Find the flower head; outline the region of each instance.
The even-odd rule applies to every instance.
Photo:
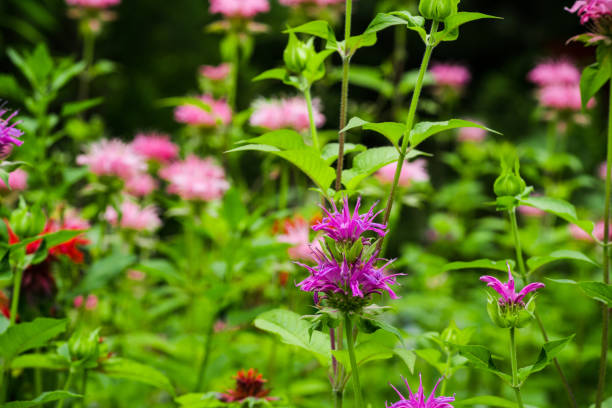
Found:
[[[76,164],[89,166],[90,171],[99,176],[116,176],[124,180],[127,180],[136,175],[147,170],[147,165],[144,157],[136,153],[132,146],[128,145],[117,139],[111,140],[103,140],[94,143],[89,146],[86,153],[77,157]]]
[[[471,79],[471,75],[467,67],[457,64],[453,64],[435,63],[430,69],[431,74],[432,74],[437,85],[442,86],[448,86],[448,87],[460,90],[468,84]]]
[[[425,182],[429,181],[429,175],[426,168],[426,161],[423,159],[418,159],[412,162],[405,161],[402,167],[398,184],[401,187],[408,187],[414,182]],[[388,184],[393,183],[397,166],[397,162],[393,162],[383,167],[376,172],[375,176],[381,183]]]
[[[540,87],[563,84],[570,85],[575,84],[579,84],[580,80],[580,72],[577,67],[567,60],[548,60],[539,64],[528,73],[528,79],[535,84]]]
[[[126,199],[119,208],[121,217],[114,208],[109,206],[106,210],[104,217],[111,225],[130,230],[145,231],[152,232],[161,226],[161,221],[159,218],[156,207],[152,206],[147,206],[142,208],[137,204]]]
[[[179,147],[170,141],[170,135],[152,132],[151,133],[139,133],[131,143],[131,148],[138,154],[148,159],[154,160],[165,163],[173,160],[178,157]]]
[[[308,110],[305,98],[297,96],[292,98],[284,99],[259,100],[254,103],[254,111],[250,119],[250,125],[273,130],[288,128],[298,131],[303,131],[308,129],[310,124],[308,114]],[[321,127],[325,122],[325,118],[321,111],[320,100],[314,98],[313,103],[313,111],[314,121],[317,127]]]
[[[20,146],[24,143],[19,139],[24,133],[16,127],[21,121],[12,121],[18,113],[18,111],[11,113],[5,118],[4,117],[7,112],[8,111],[0,106],[0,156],[6,156],[12,147],[13,145]]]
[[[242,18],[249,19],[260,13],[268,12],[270,8],[268,0],[210,0],[210,8],[209,10],[211,14],[218,13],[222,14],[228,18]]]
[[[361,198],[358,199],[353,212],[351,213],[349,206],[348,198],[344,197],[342,209],[339,211],[335,204],[332,200],[333,213],[322,207],[325,215],[321,221],[312,227],[314,231],[324,231],[326,235],[338,242],[354,242],[361,238],[362,234],[368,231],[373,231],[381,237],[385,237],[387,225],[373,222],[374,218],[379,215],[381,211],[374,213],[375,204],[364,214],[359,214],[358,210],[361,202]]]
[[[248,370],[242,370],[238,371],[237,375],[233,377],[236,381],[235,389],[230,389],[221,395],[221,400],[225,402],[241,402],[250,397],[253,398],[271,400],[275,398],[271,397],[268,397],[270,390],[264,388],[265,383],[267,382],[257,370],[251,368]]]
[[[343,4],[345,0],[279,0],[280,4],[287,6],[294,6],[292,7],[303,5],[309,5],[324,6],[338,4]]]
[[[284,220],[283,225],[283,233],[277,237],[278,242],[293,244],[288,250],[289,258],[296,260],[314,260],[312,248],[320,248],[320,243],[318,239],[311,243],[309,236],[310,226],[303,218],[298,216],[291,219]]]
[[[224,80],[229,76],[231,69],[231,65],[227,63],[223,63],[217,66],[207,65],[201,66],[199,71],[202,76],[213,81],[220,81]]]
[[[443,379],[443,377],[438,380],[431,393],[427,399],[425,398],[421,375],[419,373],[419,387],[416,393],[413,393],[406,379],[402,378],[409,392],[409,397],[407,398],[392,385],[391,386],[399,396],[400,400],[390,405],[385,403],[386,408],[453,408],[450,403],[455,400],[454,396],[450,397],[440,396],[435,398],[435,392],[439,384]]]
[[[544,107],[560,110],[576,111],[580,111],[582,107],[582,99],[579,84],[565,85],[559,84],[542,87],[537,94],[540,104]],[[595,104],[595,99],[591,99],[587,104],[587,108],[592,108]]]
[[[8,180],[9,188],[16,191],[22,191],[26,189],[27,185],[28,173],[21,169],[17,169],[9,174]],[[7,190],[7,186],[1,178],[0,181],[0,190]]]
[[[85,8],[96,9],[105,9],[119,4],[122,0],[66,0],[67,5],[72,6]]]
[[[545,287],[545,284],[538,282],[531,283],[524,287],[518,294],[515,289],[515,283],[509,264],[508,266],[508,283],[503,283],[493,276],[481,276],[480,280],[487,283],[487,286],[492,288],[501,296],[499,300],[499,305],[513,306],[517,305],[520,306],[524,306],[524,299],[527,294],[541,288]]]
[[[218,125],[228,125],[232,118],[232,112],[230,107],[225,100],[215,100],[211,95],[203,95],[198,98],[211,109],[205,110],[198,106],[189,104],[179,106],[175,109],[174,114],[175,120],[180,123],[196,126],[214,127]]]
[[[565,9],[571,13],[575,13],[580,17],[580,21],[583,25],[590,21],[592,22],[596,22],[604,17],[612,16],[612,0],[577,0],[571,8],[567,8]]]
[[[201,159],[195,155],[191,155],[185,160],[180,162],[176,162],[160,170],[159,175],[170,183],[168,187],[168,192],[179,195],[182,199],[191,200],[211,201],[221,198],[229,188],[230,186],[225,177],[225,172],[223,168],[215,164],[211,158]]]
[[[158,186],[157,182],[152,176],[147,173],[139,173],[129,178],[125,183],[125,189],[127,193],[133,196],[137,197],[141,197],[146,196],[153,192]]]
[[[84,259],[84,256],[80,248],[82,246],[87,245],[91,242],[81,234],[80,235],[49,249],[49,254],[56,257],[60,255],[66,256],[76,263],[83,263]],[[65,212],[62,220],[49,220],[45,229],[43,232],[48,233],[64,230],[86,230],[90,228],[90,224],[84,220],[73,210],[69,210]]]

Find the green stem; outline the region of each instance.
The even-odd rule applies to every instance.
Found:
[[[520,240],[518,225],[515,208],[513,208],[507,211],[510,219],[511,224],[511,228],[513,236],[515,250],[518,267],[525,286],[528,282],[528,279],[522,250],[522,246]]]
[[[612,80],[610,86],[609,115],[607,142],[607,160],[605,190],[605,205],[604,214],[605,222],[604,226],[603,253],[603,279],[604,283],[609,284],[610,280],[609,240],[610,224],[610,207],[612,184]],[[606,376],[608,345],[610,312],[609,306],[606,303],[602,303],[602,334],[598,384],[596,398],[596,408],[601,408],[604,397],[605,381]]]
[[[5,373],[5,369],[6,363],[2,363],[1,365],[0,363],[0,404],[3,404],[7,397],[8,393],[8,381],[6,381],[7,386],[5,387],[4,388],[5,379],[5,375],[8,373]]]
[[[308,87],[304,90],[304,94],[307,105],[309,119],[311,138],[313,143],[313,147],[318,151],[320,151],[320,147],[317,130],[316,124],[314,120],[311,92],[310,87]]]
[[[409,136],[414,124],[415,117],[418,104],[423,85],[424,76],[425,76],[433,50],[435,46],[433,36],[437,31],[439,23],[435,21],[431,25],[430,33],[427,38],[426,43],[426,47],[413,93],[408,115],[406,122],[406,128],[402,140],[402,144],[390,193],[387,202],[385,211],[383,224],[388,223],[395,198],[395,194],[408,148]],[[382,247],[384,238],[379,240],[377,247],[379,251]]]
[[[214,331],[214,326],[216,319],[216,313],[212,318],[207,333],[203,350],[205,352],[198,370],[198,373],[194,391],[197,392],[202,389],[204,385],[206,369],[208,365],[209,358],[212,346],[212,339]]]
[[[84,100],[88,98],[90,81],[91,81],[91,68],[93,64],[94,59],[95,37],[93,33],[89,32],[84,34],[83,41],[83,59],[86,65],[84,69],[81,73],[79,80],[79,100]]]
[[[88,369],[87,371],[86,367],[83,371],[81,389],[81,393],[82,397],[80,401],[80,405],[84,408],[86,405],[86,399],[85,401],[87,389]]]
[[[334,408],[342,408],[343,402],[343,390],[333,390],[333,404]]]
[[[339,127],[341,131],[346,126],[347,120],[348,95],[349,85],[350,56],[348,47],[351,36],[352,0],[346,0],[345,11],[345,47],[344,54],[342,58],[343,64],[341,94]],[[335,187],[336,191],[341,190],[341,182],[343,166],[344,153],[345,133],[339,131],[338,145],[339,143]]]
[[[513,326],[510,330],[510,355],[512,371],[512,387],[515,391],[517,402],[519,408],[524,408],[520,392],[520,388],[518,374],[518,370],[517,355],[515,337],[515,329]]]
[[[69,371],[68,376],[66,380],[65,385],[63,389],[66,391],[68,391],[72,383],[73,378],[74,374],[74,369],[71,367]],[[62,408],[64,403],[65,399],[60,399],[57,404],[55,408]]]
[[[23,269],[19,268],[16,273],[14,279],[12,298],[11,301],[10,324],[15,325],[18,312],[18,307],[23,273]]]
[[[345,315],[345,330],[348,350],[351,367],[353,387],[354,387],[355,403],[356,408],[364,408],[358,369],[355,354],[354,345],[354,341],[353,328],[352,321],[350,316],[347,312]]]

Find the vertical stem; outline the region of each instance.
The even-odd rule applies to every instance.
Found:
[[[333,390],[333,399],[334,405],[333,403],[334,408],[342,408],[343,402],[343,390],[341,389],[339,390]]]
[[[10,325],[15,325],[18,312],[18,307],[23,273],[23,269],[18,268],[14,278],[13,290],[11,302],[10,321]]]
[[[607,143],[607,165],[606,169],[605,200],[604,219],[605,217],[603,247],[603,280],[605,284],[610,284],[610,267],[609,252],[610,214],[610,204],[612,185],[612,81],[610,87],[609,116]],[[610,308],[606,303],[602,303],[602,330],[601,351],[599,367],[599,374],[596,398],[596,408],[600,408],[603,403],[607,363],[609,322],[610,318]]]
[[[515,208],[511,208],[513,209],[508,210],[508,213],[511,224],[511,228],[513,236],[515,250],[517,262],[520,273],[523,280],[523,284],[526,285],[528,280],[524,259],[522,251],[522,246],[520,241],[519,232]]]
[[[74,369],[71,367],[69,370],[67,378],[63,389],[67,391],[69,390],[72,383],[73,378],[74,374]],[[64,403],[65,399],[60,399],[57,404],[55,408],[62,408]]]
[[[85,401],[87,389],[88,369],[84,368],[83,371],[81,388],[81,392],[82,398],[81,397],[80,404],[82,408],[86,407],[86,399]]]
[[[348,93],[349,89],[349,72],[350,68],[349,41],[351,37],[352,2],[352,0],[346,0],[345,11],[345,34],[344,38],[345,44],[345,48],[343,57],[342,84],[341,91],[340,112],[339,127],[341,131],[346,126],[347,118]],[[341,179],[342,175],[345,137],[345,132],[339,132],[339,136],[338,143],[339,143],[337,164],[335,188],[337,192],[341,189]]]
[[[354,339],[352,321],[350,316],[347,312],[345,315],[345,330],[348,350],[351,367],[353,387],[354,387],[355,403],[356,408],[364,408],[358,369],[355,355],[354,346]]]
[[[289,180],[289,170],[287,166],[283,163],[281,166],[280,173],[281,171],[280,178],[279,205],[279,210],[286,210],[288,202]]]
[[[88,30],[83,36],[83,59],[86,65],[83,71],[81,72],[79,80],[79,89],[78,100],[84,100],[88,98],[90,81],[91,81],[91,66],[93,65],[94,57],[95,40],[95,36],[92,32]]]
[[[385,211],[383,224],[387,224],[389,219],[395,197],[395,194],[408,148],[409,137],[413,127],[417,108],[423,84],[424,77],[428,67],[434,47],[433,36],[437,31],[439,23],[435,21],[431,25],[430,33],[426,40],[426,47],[415,86],[406,123],[406,129],[402,139],[402,144],[390,193],[387,202]],[[381,250],[384,239],[384,237],[377,243],[377,249]]]
[[[309,120],[310,128],[310,132],[314,148],[318,151],[320,151],[320,146],[318,137],[316,124],[314,120],[312,101],[310,86],[304,90],[304,94],[307,105]]]
[[[5,364],[4,362],[0,364],[0,404],[3,404],[7,397],[8,391],[8,381],[6,381],[6,386],[4,386],[5,382],[5,368],[6,362]]]
[[[212,317],[206,337],[204,346],[203,351],[204,351],[204,355],[201,362],[199,367],[194,391],[197,392],[204,387],[205,374],[209,359],[212,343],[212,339],[214,331],[214,326],[216,318],[216,314],[212,316]]]
[[[515,329],[513,326],[510,330],[510,355],[512,371],[512,387],[515,391],[517,402],[519,408],[523,408],[524,407],[521,396],[518,375],[518,370],[517,355],[515,337]]]

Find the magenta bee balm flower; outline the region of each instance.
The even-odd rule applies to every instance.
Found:
[[[568,85],[579,84],[580,80],[580,70],[570,62],[565,60],[561,60],[557,61],[553,60],[549,60],[539,64],[529,72],[527,78],[539,87],[564,84]]]
[[[170,136],[166,134],[152,132],[150,133],[138,133],[131,144],[132,149],[137,153],[149,159],[165,163],[173,160],[178,157],[179,147],[170,141]]]
[[[385,403],[386,408],[454,408],[450,403],[456,399],[454,397],[447,397],[443,396],[435,397],[435,392],[439,384],[444,378],[440,378],[434,387],[431,393],[426,400],[422,383],[421,373],[419,376],[419,387],[416,393],[413,393],[406,379],[402,378],[409,392],[409,397],[407,398],[392,385],[391,386],[396,392],[400,396],[400,400],[390,405]]]
[[[496,278],[492,276],[484,276],[480,277],[481,281],[486,282],[488,286],[494,289],[501,297],[499,300],[500,304],[509,305],[524,305],[523,300],[527,294],[545,286],[545,284],[538,282],[531,283],[524,287],[520,292],[516,293],[515,288],[515,282],[510,268],[508,265],[508,282],[504,284]]]
[[[308,114],[308,110],[306,102],[301,96],[285,99],[259,100],[254,103],[254,111],[250,119],[250,125],[265,128],[271,130],[276,130],[286,128],[302,131],[309,129],[310,124]],[[321,127],[325,122],[325,117],[321,112],[320,99],[313,99],[313,111],[314,121],[317,127]]]
[[[188,104],[177,107],[174,112],[175,120],[180,123],[196,126],[214,127],[218,125],[226,125],[232,120],[232,111],[226,100],[215,100],[211,95],[204,95],[199,98],[201,101],[209,106],[210,110],[205,110],[198,106]]]
[[[260,13],[268,12],[270,8],[268,0],[210,0],[210,8],[209,10],[211,14],[218,13],[222,14],[228,18],[244,18],[249,19]]]
[[[460,90],[466,86],[471,81],[471,75],[467,67],[457,64],[452,64],[436,63],[430,68],[430,72],[433,76],[435,81],[438,86],[448,86],[448,87]]]
[[[361,202],[361,198],[358,199],[352,214],[349,207],[348,198],[344,197],[342,211],[337,210],[335,202],[332,202],[333,212],[329,212],[326,208],[322,208],[326,215],[321,222],[312,227],[314,231],[324,231],[329,237],[338,242],[354,242],[361,237],[361,235],[367,231],[372,231],[382,237],[386,235],[386,225],[373,222],[374,218],[379,215],[381,211],[374,213],[374,204],[366,214],[359,214],[358,210]]]
[[[66,3],[71,6],[94,9],[105,9],[119,4],[122,0],[66,0]]]
[[[86,154],[80,155],[76,159],[77,164],[89,166],[90,171],[99,176],[116,176],[124,180],[128,180],[137,175],[147,170],[147,165],[144,157],[136,153],[132,147],[115,138],[114,140],[103,140],[91,144],[87,149]]]
[[[119,209],[121,214],[121,218],[113,207],[108,207],[104,215],[105,219],[112,225],[125,229],[129,229],[139,231],[147,231],[152,232],[161,226],[161,224],[156,207],[152,206],[148,206],[141,208],[138,204],[126,200],[121,205]]]
[[[21,146],[24,142],[19,139],[24,133],[15,126],[21,122],[17,121],[11,122],[19,112],[16,111],[10,114],[5,118],[2,117],[8,112],[0,106],[0,156],[7,156],[13,145]]]
[[[229,75],[231,71],[231,67],[229,63],[224,63],[217,66],[205,65],[201,66],[199,71],[202,76],[213,81],[221,81],[226,79]]]
[[[572,13],[576,13],[580,17],[580,21],[583,25],[590,21],[595,22],[599,20],[603,17],[606,17],[612,15],[612,0],[577,0],[571,8],[566,8],[566,10]]]

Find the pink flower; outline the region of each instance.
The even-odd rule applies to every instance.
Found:
[[[467,67],[457,64],[449,64],[437,63],[432,65],[430,71],[434,78],[437,85],[442,86],[446,86],[457,89],[460,89],[467,85],[471,79],[471,75]]]
[[[130,145],[135,152],[148,159],[156,160],[165,163],[173,160],[178,157],[179,147],[170,141],[170,135],[152,132],[152,133],[138,133]]]
[[[95,295],[91,294],[87,296],[86,301],[83,296],[84,295],[80,295],[76,297],[75,297],[73,301],[74,307],[78,309],[82,307],[85,302],[85,309],[90,311],[96,309],[98,305],[98,297]]]
[[[604,180],[606,179],[607,175],[607,164],[608,163],[604,162],[600,164],[598,172],[600,178]],[[10,180],[9,181],[10,183]]]
[[[549,60],[539,64],[529,72],[528,79],[532,82],[541,87],[553,85],[566,84],[566,85],[579,84],[580,80],[580,72],[573,64],[565,60],[554,61],[556,60]]]
[[[538,282],[530,283],[517,293],[515,287],[515,283],[509,264],[508,265],[508,282],[504,283],[492,276],[481,276],[480,280],[487,283],[487,286],[491,287],[500,295],[499,302],[502,305],[506,305],[510,306],[515,305],[524,305],[524,299],[526,295],[541,288],[545,287],[545,284]]]
[[[105,9],[119,4],[122,0],[66,0],[67,5],[72,6],[87,8],[98,9]]]
[[[284,221],[284,234],[278,236],[277,241],[294,245],[288,249],[289,257],[293,260],[316,260],[312,248],[321,249],[319,239],[311,242],[309,236],[310,230],[310,226],[302,217],[296,217]]]
[[[210,0],[210,8],[209,10],[211,14],[220,13],[229,18],[253,18],[256,14],[269,11],[270,7],[269,6],[268,0]]]
[[[577,0],[571,8],[565,8],[568,12],[575,13],[581,17],[580,20],[581,24],[585,24],[589,21],[596,21],[603,17],[612,15],[612,0]]]
[[[254,107],[254,111],[250,119],[250,124],[253,126],[262,127],[267,129],[274,130],[285,128],[290,128],[299,131],[303,131],[309,129],[310,124],[308,114],[308,110],[306,102],[303,97],[298,96],[293,98],[283,99],[261,100],[255,102]],[[321,112],[320,99],[313,99],[313,114],[315,125],[320,128],[325,122],[325,117]]]
[[[80,308],[83,304],[84,299],[82,295],[78,295],[78,296],[74,298],[73,303],[74,307],[76,308]]]
[[[127,270],[127,276],[129,280],[136,281],[143,281],[146,277],[146,273],[139,270],[132,269]]]
[[[441,396],[435,397],[437,387],[444,377],[440,378],[427,398],[425,397],[422,382],[421,374],[419,374],[419,387],[416,393],[413,393],[406,379],[402,378],[409,392],[408,399],[396,388],[392,384],[391,386],[399,396],[400,400],[390,405],[385,402],[385,408],[454,408],[451,404],[455,399],[454,395],[450,397]]]
[[[429,176],[426,167],[426,161],[423,159],[417,159],[416,161],[410,162],[405,161],[400,174],[398,185],[401,187],[406,187],[410,186],[412,182],[424,182],[429,181]],[[382,184],[389,184],[393,183],[394,178],[398,163],[394,162],[383,167],[376,172],[375,176]]]
[[[182,199],[209,201],[220,199],[230,187],[228,182],[225,177],[225,172],[223,168],[215,164],[211,158],[201,159],[194,155],[190,155],[186,160],[174,163],[160,170],[159,175],[170,183],[168,187],[168,192],[179,195]]]
[[[86,154],[78,156],[76,162],[80,165],[87,165],[93,173],[99,176],[116,176],[125,180],[129,179],[136,174],[146,171],[147,167],[145,159],[134,151],[132,147],[116,139],[110,140],[105,139],[90,145]]]
[[[106,209],[105,218],[111,225],[126,229],[141,231],[147,231],[151,232],[160,227],[161,222],[158,216],[156,207],[152,206],[147,206],[142,208],[137,204],[131,201],[127,200],[120,205],[121,218],[119,216],[114,208],[110,206]]]
[[[17,169],[9,174],[8,182],[11,190],[20,191],[24,191],[27,187],[27,183],[28,173],[21,169]],[[6,185],[2,179],[0,179],[0,190],[7,190]]]
[[[200,74],[204,77],[209,79],[213,81],[221,81],[226,79],[230,73],[231,69],[231,65],[227,63],[223,63],[217,66],[208,65],[204,65],[200,67]]]
[[[133,176],[125,182],[125,188],[128,193],[133,196],[138,197],[142,197],[148,195],[154,191],[158,187],[158,183],[152,176],[147,173],[140,173]]]
[[[474,142],[478,143],[483,141],[486,137],[487,132],[485,129],[474,127],[465,127],[459,129],[458,134],[458,142]],[[478,123],[482,125],[483,124],[476,121],[472,122]]]
[[[546,212],[534,207],[522,205],[518,207],[518,211],[522,214],[529,217],[540,217],[544,215],[545,213]]]
[[[569,229],[570,233],[574,239],[584,241],[593,241],[592,237],[587,233],[583,230],[574,224],[570,224]],[[599,221],[595,223],[593,231],[593,236],[601,242],[604,238],[604,233],[605,225],[604,221]],[[612,227],[609,232],[609,237],[612,238]]]
[[[561,110],[580,111],[582,106],[581,104],[582,100],[581,99],[580,88],[578,84],[572,85],[551,85],[540,89],[538,93],[538,97],[540,104],[544,107]],[[595,104],[595,100],[591,99],[586,106],[591,109]]]
[[[200,125],[201,126],[213,127],[219,125],[226,125],[232,120],[232,111],[226,101],[222,100],[216,100],[209,95],[202,95],[199,99],[210,107],[210,111],[205,110],[197,106],[188,104],[177,107],[174,112],[174,117],[177,122],[196,126]]]
[[[298,6],[306,4],[313,4],[318,6],[322,6],[336,4],[343,4],[346,0],[279,0],[280,4],[288,6]]]

